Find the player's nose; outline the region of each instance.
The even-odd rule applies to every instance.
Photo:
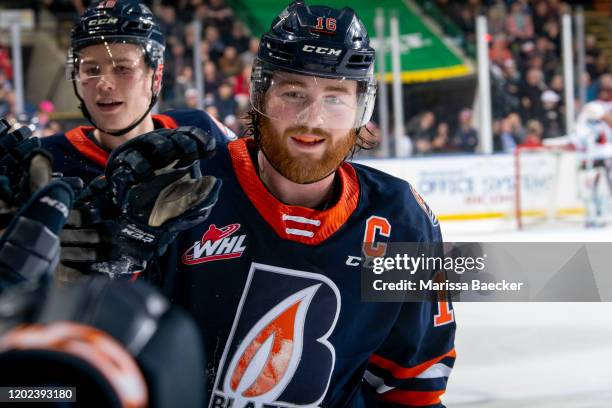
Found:
[[[100,90],[111,90],[115,88],[115,84],[113,75],[106,74],[102,74],[104,75],[101,75],[96,85],[96,87]]]
[[[315,101],[310,104],[296,116],[297,124],[306,126],[312,128],[318,128],[324,126],[324,111],[322,105],[319,101]]]

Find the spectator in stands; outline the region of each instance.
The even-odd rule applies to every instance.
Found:
[[[517,137],[517,140],[522,141],[524,137],[524,131],[522,119],[518,113],[513,112],[508,115],[507,118],[508,119],[511,126],[512,133]]]
[[[155,8],[156,13],[159,19],[159,23],[160,27],[166,38],[171,37],[184,38],[184,25],[177,22],[176,9],[171,5],[163,5],[163,4]]]
[[[186,91],[191,88],[195,88],[195,83],[193,74],[193,70],[191,66],[184,66],[182,70],[176,78],[174,88],[174,95],[181,96],[186,95]],[[174,104],[179,101],[169,101]]]
[[[499,66],[503,66],[505,61],[510,60],[514,57],[508,47],[507,39],[505,34],[497,34],[494,38],[489,51],[489,55],[491,62]]]
[[[413,149],[415,155],[421,155],[430,153],[432,148],[431,144],[432,140],[435,135],[435,117],[434,113],[430,111],[427,111],[412,119],[407,128],[407,132],[410,136],[414,150]]]
[[[206,27],[205,31],[205,35],[204,40],[208,43],[209,51],[209,56],[212,61],[216,63],[223,54],[224,48],[225,50],[225,45],[220,36],[219,29],[215,26],[210,25]]]
[[[533,22],[528,8],[522,1],[514,1],[511,6],[510,12],[506,18],[506,25],[505,23],[506,32],[512,41],[516,41],[521,43],[532,39],[534,35]]]
[[[12,80],[13,72],[12,64],[8,48],[2,45],[2,42],[0,42],[0,73],[3,74],[6,80]]]
[[[218,111],[218,119],[224,122],[227,116],[234,115],[235,117],[236,111],[238,106],[236,101],[233,96],[232,87],[228,82],[223,82],[220,86],[217,94],[215,97],[214,105]]]
[[[551,90],[547,90],[542,93],[543,113],[543,118],[542,122],[543,128],[543,138],[557,137],[562,136],[564,127],[563,123],[563,119],[558,106],[561,97],[555,92]]]
[[[461,7],[459,11],[458,15],[455,16],[455,21],[456,23],[466,35],[468,37],[468,41],[473,41],[475,37],[475,14],[473,10],[467,7]]]
[[[39,137],[43,135],[44,130],[48,128],[50,121],[50,114],[54,112],[55,108],[53,103],[48,100],[44,100],[39,103],[37,110],[29,122],[36,127],[32,135]]]
[[[235,47],[238,54],[241,54],[249,49],[250,37],[248,30],[242,21],[236,20],[233,24],[231,36],[231,41],[230,39],[229,44]]]
[[[184,101],[184,107],[188,109],[197,109],[198,107],[198,90],[195,88],[190,88],[185,91],[184,96],[185,100]]]
[[[248,50],[241,54],[242,63],[246,66],[248,65],[252,66],[258,51],[259,45],[259,39],[254,37],[249,40]]]
[[[488,9],[488,26],[489,32],[492,36],[496,37],[499,35],[504,33],[505,23],[507,12],[506,6],[504,0],[494,0]]]
[[[233,77],[241,72],[243,68],[242,61],[239,56],[235,47],[231,46],[227,46],[218,62],[219,71],[224,78],[228,78]]]
[[[508,95],[508,103],[510,108],[515,112],[519,107],[519,94],[521,83],[522,78],[520,73],[518,70],[514,59],[509,59],[504,61],[503,70],[503,76],[505,80],[505,90]]]
[[[204,86],[207,97],[208,98],[214,99],[214,95],[218,92],[219,87],[223,81],[220,75],[218,74],[216,66],[212,61],[209,61],[204,64],[203,73],[205,85]]]
[[[561,45],[560,28],[559,24],[558,19],[549,19],[544,26],[544,36],[551,42],[553,51],[559,59],[561,52]]]
[[[519,138],[514,132],[512,120],[508,118],[504,118],[499,123],[499,133],[496,133],[497,136],[494,140],[494,151],[512,152],[516,147],[519,143]]]
[[[555,52],[553,44],[545,37],[538,37],[535,44],[536,52],[541,61],[541,68],[544,74],[544,78],[551,78],[558,69],[560,64]]]
[[[527,122],[526,128],[526,132],[525,137],[521,146],[526,147],[537,147],[542,145],[542,141],[543,129],[542,124],[538,120],[532,119]]]
[[[228,36],[232,27],[233,17],[233,10],[226,4],[224,0],[209,0],[209,4],[207,14],[207,20],[205,20],[205,24],[209,24],[218,27],[223,31],[224,36]]]
[[[472,113],[470,109],[463,109],[459,115],[459,126],[454,135],[451,144],[454,149],[463,152],[475,152],[478,142],[478,134],[472,125]]]
[[[543,111],[541,99],[541,95],[543,91],[542,74],[541,70],[535,68],[527,70],[526,80],[521,89],[521,101],[522,119],[527,120],[533,118],[541,118]]]
[[[546,22],[551,18],[556,18],[549,8],[547,0],[540,0],[535,3],[532,18],[535,34],[538,36],[542,36],[544,33],[544,27]]]
[[[442,153],[449,152],[449,125],[445,122],[440,122],[436,128],[436,132],[432,140],[431,145],[431,153]]]
[[[3,93],[0,97],[0,117],[6,117],[14,119],[16,111],[15,108],[16,97],[14,92],[12,89]]]
[[[597,39],[594,35],[590,34],[586,36],[585,41],[586,67],[587,72],[590,74],[591,78],[598,75],[595,71],[596,63],[602,51],[597,45]]]
[[[250,99],[249,95],[250,89],[250,81],[252,66],[248,65],[243,68],[241,73],[237,75],[233,78],[233,82],[234,86],[233,91],[236,100],[238,104],[238,109],[244,109],[248,107]]]

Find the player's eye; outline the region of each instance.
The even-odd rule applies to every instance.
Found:
[[[94,76],[96,76],[100,75],[100,68],[97,66],[87,66],[82,69],[82,73],[89,77]]]
[[[134,71],[133,67],[132,67],[125,65],[118,65],[113,68],[114,73],[118,75],[124,76],[128,76],[132,74]]]
[[[326,104],[331,105],[339,105],[343,103],[342,101],[339,97],[334,95],[329,95],[331,96],[326,96],[324,100]]]
[[[303,93],[295,91],[287,91],[281,94],[282,99],[289,103],[296,104],[302,104],[306,102],[307,101],[307,97]]]

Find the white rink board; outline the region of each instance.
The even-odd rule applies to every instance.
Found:
[[[452,223],[461,224],[457,219],[462,218],[470,220],[485,218],[507,221],[514,218],[516,206],[515,180],[516,174],[515,157],[511,154],[495,154],[493,155],[458,155],[420,158],[398,159],[381,159],[359,160],[358,162],[385,172],[410,182],[423,197],[441,221],[455,219]],[[552,206],[559,211],[581,209],[583,205],[578,196],[577,167],[577,154],[573,152],[556,153],[532,152],[522,154],[520,161],[521,165],[522,201],[522,211],[547,213]]]

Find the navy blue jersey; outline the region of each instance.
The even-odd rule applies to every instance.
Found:
[[[66,177],[80,177],[86,185],[97,176],[103,174],[109,153],[90,139],[87,135],[95,129],[91,126],[80,126],[69,131],[41,139],[43,148],[50,152],[53,158],[53,171],[60,173]],[[226,143],[225,136],[205,112],[197,110],[186,109],[182,110],[174,110],[157,115],[152,115],[155,128],[175,128],[181,126],[195,126],[211,133],[220,143]]]
[[[441,240],[437,221],[425,203],[407,183],[364,166],[345,164],[337,171],[342,188],[337,204],[324,211],[282,204],[271,195],[257,176],[249,152],[253,140],[245,139],[224,145],[225,138],[207,115],[199,111],[175,111],[154,116],[157,127],[197,126],[210,131],[220,141],[217,156],[203,164],[204,172],[221,178],[224,183],[218,203],[205,223],[181,235],[156,267],[155,280],[172,300],[190,311],[202,332],[208,357],[211,407],[280,406],[320,405],[333,407],[400,406],[438,407],[454,360],[454,315],[448,303],[366,303],[360,301],[360,259],[365,241],[375,253],[385,241],[406,242],[432,242]],[[85,136],[92,128],[80,127],[61,135],[43,139],[43,146],[54,155],[54,170],[68,176],[83,178],[86,183],[103,172],[109,154]]]
[[[438,407],[454,360],[454,316],[449,304],[443,302],[369,303],[361,301],[360,258],[365,241],[374,253],[386,242],[436,242],[442,239],[437,221],[423,200],[406,182],[365,166],[344,163],[337,172],[341,188],[339,200],[331,208],[321,211],[280,203],[262,184],[250,157],[256,146],[252,139],[241,139],[220,147],[215,157],[204,164],[203,171],[224,180],[221,195],[208,221],[180,235],[165,259],[163,288],[174,302],[180,303],[194,316],[204,337],[208,357],[211,398],[209,407],[247,407],[316,406],[339,407],[400,406]]]

